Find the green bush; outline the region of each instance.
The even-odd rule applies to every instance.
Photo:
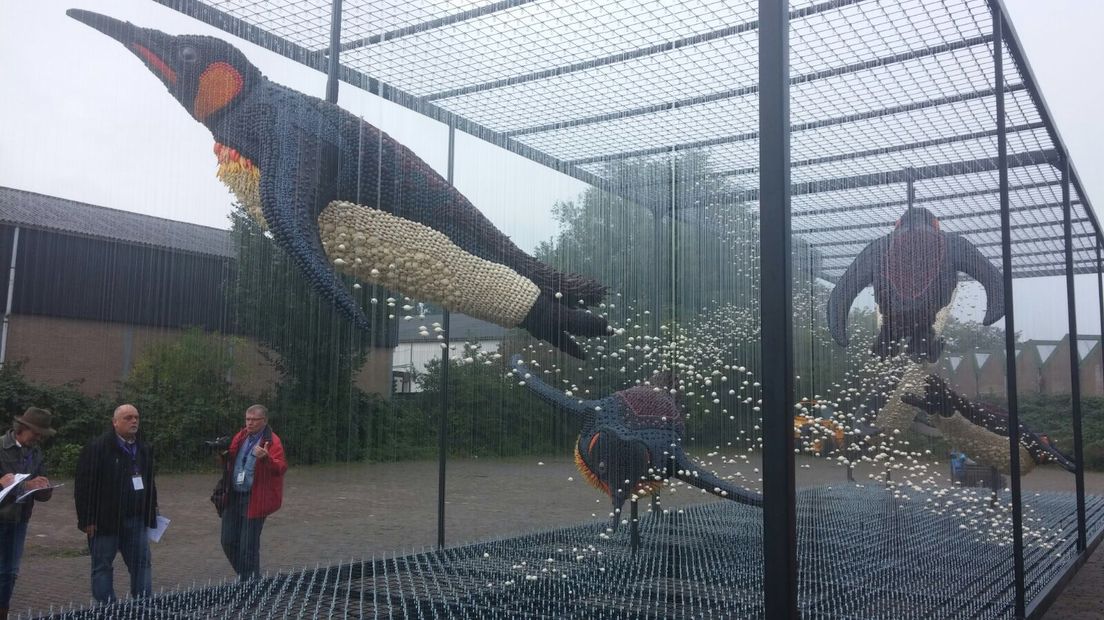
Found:
[[[438,437],[437,430],[438,410],[428,404],[423,393],[404,396],[396,396],[389,402],[374,395],[365,395],[371,404],[371,411],[364,428],[367,438],[364,456],[368,460],[378,462],[406,460],[430,458],[437,454]]]
[[[496,357],[478,352],[466,344],[463,352],[450,358],[448,384],[448,444],[450,453],[459,456],[491,456],[496,457],[538,454],[568,454],[579,429],[579,421],[540,400],[506,376],[505,355]],[[416,401],[431,422],[432,434],[436,437],[437,416],[441,406],[442,362],[437,358],[429,363],[418,381],[423,390]]]
[[[185,470],[207,466],[212,462],[203,441],[241,428],[243,410],[256,399],[237,392],[229,381],[235,362],[225,337],[205,333],[192,328],[173,340],[151,346],[139,358],[122,386],[121,401],[133,403],[142,415],[142,436],[152,447],[161,470]]]
[[[76,384],[57,386],[39,385],[26,380],[22,373],[22,362],[6,362],[0,370],[0,406],[9,418],[21,414],[27,407],[34,406],[50,410],[54,415],[52,424],[58,433],[44,448],[49,474],[55,477],[68,477],[74,473],[77,457],[83,444],[90,438],[107,430],[111,404],[104,399],[88,397],[79,391]],[[5,419],[0,425],[4,432],[11,426]]]
[[[1047,434],[1057,447],[1072,457],[1073,453],[1073,429],[1071,396],[1067,395],[1022,395],[1018,398],[1020,422],[1036,432]],[[1104,397],[1083,397],[1081,401],[1082,419],[1082,433],[1085,468],[1091,470],[1104,470]]]

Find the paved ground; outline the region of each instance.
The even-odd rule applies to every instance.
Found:
[[[422,549],[436,543],[437,462],[422,462],[293,468],[288,473],[284,508],[267,521],[262,540],[262,564],[266,570],[282,570]],[[449,462],[446,538],[450,544],[504,536],[595,519],[608,513],[606,500],[582,481],[568,458],[529,458],[509,460],[463,460]],[[153,546],[154,590],[216,582],[233,576],[219,546],[219,522],[207,498],[215,480],[214,474],[162,476],[159,480],[162,514],[174,520],[162,543]],[[26,553],[12,609],[44,609],[89,601],[89,563],[84,535],[76,529],[71,482],[57,491],[52,502],[39,506],[31,523]],[[1047,618],[1104,618],[1104,560],[1099,552],[1051,611]],[[801,458],[798,485],[831,484],[844,480],[843,470],[818,460]],[[1040,469],[1024,479],[1024,490],[1072,490],[1072,477],[1058,470]],[[712,498],[684,489],[665,495],[665,508],[706,501]],[[116,563],[116,592],[126,594],[129,585],[121,558]],[[1104,475],[1089,475],[1087,492],[1104,494]],[[755,464],[726,469],[756,480]]]
[[[1083,566],[1044,616],[1044,620],[1097,620],[1104,619],[1104,554],[1099,546],[1087,563]]]

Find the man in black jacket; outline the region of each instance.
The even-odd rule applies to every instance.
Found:
[[[148,445],[138,441],[139,412],[133,405],[123,404],[114,411],[112,422],[113,430],[99,437],[83,449],[78,462],[74,491],[79,528],[88,536],[92,568],[92,594],[101,604],[115,600],[113,585],[113,563],[116,553],[121,553],[130,573],[132,597],[150,596],[151,590],[151,561],[147,528],[156,527],[157,501],[152,453]]]

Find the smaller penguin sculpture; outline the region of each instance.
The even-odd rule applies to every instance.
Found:
[[[961,235],[940,230],[939,220],[926,208],[910,208],[905,211],[892,232],[873,241],[862,250],[838,281],[831,293],[827,308],[828,326],[835,341],[843,346],[848,346],[847,323],[850,308],[858,294],[868,286],[873,285],[875,298],[883,318],[872,352],[883,359],[899,353],[901,344],[905,344],[912,360],[933,362],[939,358],[943,344],[933,328],[937,313],[950,303],[961,271],[982,284],[986,292],[986,313],[982,322],[989,326],[1004,316],[1002,275],[976,247]]]
[[[574,398],[542,381],[524,365],[519,355],[511,359],[512,372],[536,395],[550,404],[576,415],[582,424],[575,450],[575,463],[587,482],[611,497],[613,508],[612,527],[616,529],[624,502],[632,495],[656,494],[666,480],[673,477],[716,496],[752,506],[762,506],[762,495],[723,480],[693,461],[682,448],[682,437],[685,430],[685,417],[670,393],[662,387],[638,386],[619,391],[602,399],[582,400]]]
[[[956,411],[973,424],[1002,437],[1008,437],[1009,429],[1009,416],[1007,411],[995,405],[986,403],[975,403],[951,389],[944,380],[935,375],[930,375],[925,379],[923,395],[907,393],[902,397],[905,403],[923,410],[929,414],[950,418]],[[1025,448],[1036,465],[1053,463],[1072,473],[1077,469],[1074,459],[1060,451],[1047,435],[1036,432],[1021,423],[1017,433],[1020,445]]]

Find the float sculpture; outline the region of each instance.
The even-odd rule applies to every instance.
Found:
[[[995,405],[987,403],[975,403],[950,388],[944,380],[935,375],[929,375],[925,381],[923,394],[906,394],[902,397],[905,403],[927,412],[928,418],[925,422],[945,434],[956,437],[958,445],[965,451],[987,462],[1002,462],[1007,459],[1008,448],[1009,418],[1007,411]],[[1059,450],[1048,436],[1036,432],[1020,422],[1017,433],[1019,444],[1035,465],[1053,463],[1072,473],[1076,470],[1075,460]],[[986,439],[990,433],[1006,439],[997,443],[995,453],[986,454],[994,445]],[[954,423],[956,412],[961,418],[956,432],[947,426]]]
[[[1002,275],[971,242],[958,234],[942,231],[937,218],[926,208],[908,208],[897,222],[894,230],[868,244],[845,271],[830,294],[827,310],[828,326],[835,341],[844,347],[850,342],[846,332],[849,309],[860,291],[872,284],[876,302],[883,318],[872,351],[880,357],[893,357],[904,343],[912,360],[934,362],[941,354],[942,342],[935,328],[938,313],[950,304],[961,272],[970,276],[982,284],[986,292],[986,312],[982,324],[991,325],[1004,316]]]
[[[574,356],[585,356],[571,335],[586,337],[606,334],[607,320],[585,309],[603,299],[607,289],[591,278],[560,272],[525,253],[429,165],[383,131],[338,106],[270,81],[235,47],[215,37],[192,35],[175,36],[89,11],[70,9],[66,14],[119,41],[145,64],[185,109],[212,132],[219,164],[218,175],[248,212],[293,259],[315,289],[360,328],[370,327],[367,317],[351,293],[336,276],[337,271],[507,327],[520,327]]]
[[[692,460],[681,447],[686,418],[669,391],[661,386],[634,386],[597,400],[578,399],[545,383],[523,364],[520,357],[515,355],[511,361],[512,371],[529,390],[545,401],[576,416],[581,425],[574,456],[577,468],[588,482],[611,498],[613,509],[613,528],[617,526],[622,507],[627,499],[658,493],[667,479],[674,478],[719,497],[754,506],[762,506],[762,495],[723,480]]]
[[[1009,472],[1007,413],[989,405],[976,404],[956,393],[927,369],[941,355],[943,343],[940,336],[961,272],[979,281],[986,291],[986,311],[982,323],[989,326],[1004,316],[1004,290],[1002,274],[974,245],[960,235],[940,230],[939,220],[927,208],[907,208],[892,232],[869,243],[846,270],[829,297],[827,310],[829,329],[835,341],[846,347],[849,341],[846,331],[849,309],[862,288],[872,285],[882,321],[871,352],[883,361],[905,353],[900,367],[892,368],[873,389],[864,412],[854,424],[873,441],[917,423],[917,414],[929,414],[924,422],[964,452],[1003,472]],[[1037,433],[1021,425],[1017,430],[1021,475],[1030,471],[1036,464],[1055,463],[1072,472],[1073,462]]]

